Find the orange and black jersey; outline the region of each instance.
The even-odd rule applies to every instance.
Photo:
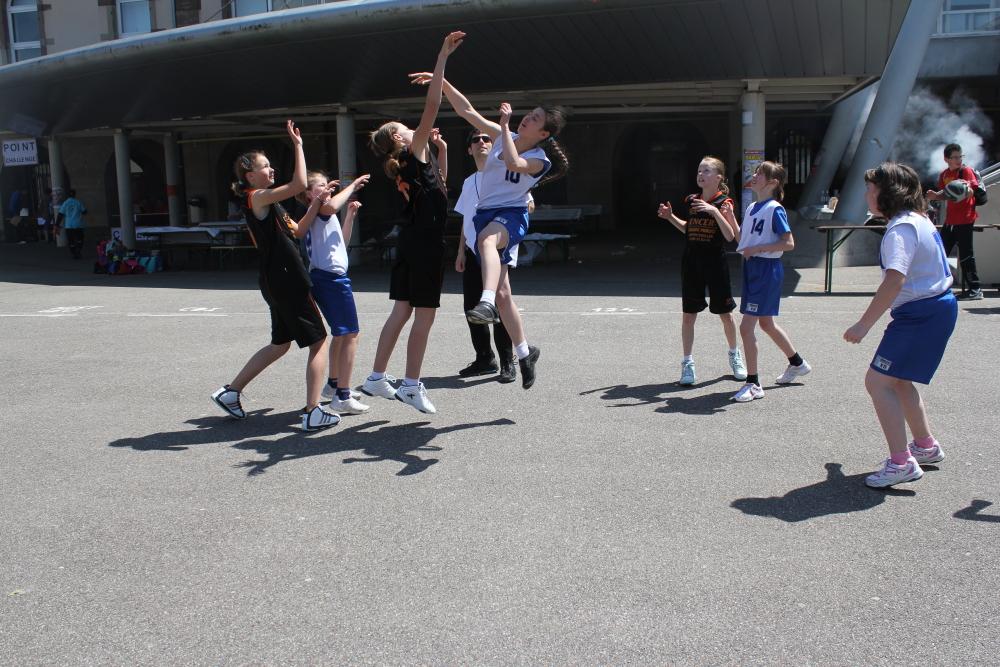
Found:
[[[274,203],[269,206],[267,216],[262,221],[254,214],[250,200],[254,190],[246,190],[241,206],[251,238],[259,253],[259,267],[262,290],[267,286],[268,291],[310,289],[311,282],[299,252],[298,242],[293,233],[293,221],[280,203]]]
[[[424,231],[443,235],[445,222],[447,215],[447,195],[436,160],[428,148],[429,161],[425,164],[408,151],[404,151],[398,158],[400,169],[396,179],[397,189],[405,202],[403,212],[412,225]]]
[[[725,238],[716,219],[708,213],[694,213],[690,209],[685,229],[686,243],[686,250],[698,252],[711,252],[720,253],[724,252]],[[735,208],[731,199],[725,193],[717,192],[708,202],[717,208],[727,201]],[[699,194],[686,196],[685,201],[690,207],[694,199],[703,199]]]

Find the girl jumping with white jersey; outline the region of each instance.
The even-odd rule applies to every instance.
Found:
[[[502,321],[515,345],[524,389],[530,388],[535,380],[535,366],[541,350],[528,344],[520,314],[512,300],[497,298],[497,290],[506,278],[512,250],[521,242],[528,230],[528,205],[531,189],[539,184],[562,177],[568,169],[568,159],[555,138],[566,124],[564,109],[559,107],[537,106],[522,118],[516,133],[511,132],[509,124],[512,114],[512,107],[506,102],[501,104],[499,122],[495,123],[484,118],[457,89],[446,80],[443,87],[444,94],[459,115],[493,140],[495,145],[487,158],[480,181],[480,195],[474,222],[477,235],[476,251],[479,256],[483,281],[483,291],[479,303],[465,314],[471,323],[489,324]],[[411,74],[411,80],[419,85],[428,83],[430,74],[424,73]]]

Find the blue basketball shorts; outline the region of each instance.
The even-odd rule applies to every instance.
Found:
[[[745,315],[760,317],[775,316],[779,314],[780,299],[784,273],[781,258],[765,258],[752,256],[743,263],[743,280],[740,312]]]
[[[359,322],[350,277],[319,269],[313,269],[310,273],[310,277],[313,283],[312,292],[314,298],[330,328],[332,336],[336,337],[359,332]]]
[[[527,207],[505,207],[507,208],[478,209],[473,219],[477,236],[492,222],[497,222],[505,228],[508,234],[508,241],[506,247],[501,250],[501,264],[507,264],[511,262],[510,251],[520,243],[528,232],[529,222]],[[475,252],[478,256],[478,241]]]
[[[928,385],[939,365],[957,320],[957,301],[949,290],[940,295],[909,302],[891,310],[891,321],[886,329],[870,366],[873,370],[889,376]]]

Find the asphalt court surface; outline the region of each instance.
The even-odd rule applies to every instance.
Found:
[[[879,279],[874,267],[836,269],[837,294],[821,295],[822,271],[795,271],[780,322],[815,370],[799,384],[779,388],[772,383],[787,363],[767,337],[759,337],[766,399],[739,406],[727,400],[740,386],[728,376],[725,340],[715,316],[700,316],[696,334],[697,386],[679,387],[680,302],[675,265],[634,263],[541,265],[515,273],[514,287],[531,343],[543,350],[534,389],[456,376],[472,357],[456,278],[451,274],[424,364],[424,380],[439,414],[426,416],[399,402],[370,398],[371,411],[324,432],[304,435],[296,429],[304,395],[305,352],[294,349],[247,388],[247,420],[230,421],[208,399],[268,339],[268,316],[251,271],[188,272],[129,277],[95,277],[64,261],[53,269],[7,262],[0,272],[0,314],[4,460],[0,475],[0,661],[4,664],[487,664],[542,663],[994,664],[1000,651],[1000,489],[994,439],[1000,428],[994,386],[1000,296],[961,305],[959,324],[937,377],[922,393],[947,459],[918,482],[887,492],[866,489],[862,480],[887,454],[862,380],[884,322],[858,347],[841,342],[841,333],[862,313]],[[387,274],[368,267],[354,274],[362,332],[354,383],[367,373],[387,310]],[[404,339],[400,341],[388,372],[402,376]]]

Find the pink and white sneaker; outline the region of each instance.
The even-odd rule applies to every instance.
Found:
[[[867,486],[874,488],[884,488],[897,484],[919,480],[923,476],[923,472],[916,460],[911,456],[904,465],[894,464],[891,459],[886,459],[882,469],[866,477],[865,482]]]

